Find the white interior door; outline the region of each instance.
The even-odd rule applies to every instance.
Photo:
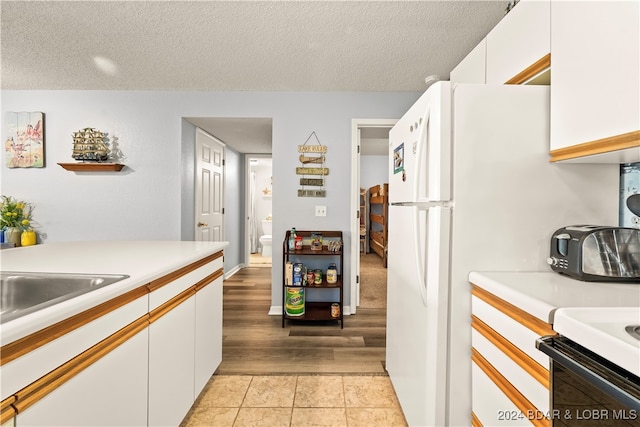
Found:
[[[195,196],[195,241],[223,241],[224,189],[224,164],[225,144],[198,128],[196,132],[195,151],[196,173]]]

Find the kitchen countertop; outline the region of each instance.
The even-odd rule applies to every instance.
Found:
[[[470,282],[506,301],[553,325],[553,330],[610,361],[635,375],[640,377],[640,342],[625,332],[625,326],[640,324],[640,284],[601,282],[584,282],[553,272],[472,272],[469,276]]]
[[[123,274],[131,277],[95,290],[0,325],[0,338],[2,346],[6,344],[111,299],[198,260],[221,251],[227,246],[229,242],[157,241],[83,241],[79,242],[58,242],[1,250],[0,255],[0,271],[64,273],[104,274]]]
[[[640,307],[640,285],[605,282],[584,282],[553,272],[471,272],[468,277],[470,282],[548,323],[553,324],[556,310],[561,308],[578,307]]]

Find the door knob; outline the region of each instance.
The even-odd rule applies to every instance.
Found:
[[[199,222],[198,222],[197,226],[200,227],[208,227],[208,224],[207,223]]]

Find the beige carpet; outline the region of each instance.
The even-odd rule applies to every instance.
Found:
[[[387,269],[383,267],[382,258],[374,253],[365,254],[360,253],[360,275],[361,279],[360,284],[360,308],[386,308],[387,288]]]

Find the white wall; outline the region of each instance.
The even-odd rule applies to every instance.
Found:
[[[106,240],[178,240],[193,224],[192,206],[181,206],[192,203],[192,173],[188,170],[192,158],[188,138],[191,130],[184,127],[183,117],[273,117],[273,191],[274,241],[292,226],[301,229],[336,229],[345,232],[345,277],[349,277],[351,235],[349,231],[351,123],[352,118],[400,118],[418,97],[418,93],[191,92],[116,91],[1,91],[2,121],[8,111],[41,111],[45,113],[46,168],[40,169],[7,169],[2,158],[1,191],[36,204],[35,216],[47,237],[45,241],[101,239]],[[94,127],[118,138],[127,168],[120,172],[104,173],[75,173],[64,170],[55,163],[71,161],[71,133],[85,127]],[[327,199],[297,198],[298,180],[294,167],[299,166],[297,146],[305,141],[313,131],[328,149],[326,167],[330,168],[326,189]],[[281,283],[282,266],[275,262],[272,271],[272,283]],[[327,205],[327,217],[314,217],[314,207],[318,204]],[[271,303],[281,305],[281,290],[275,285]],[[282,257],[280,245],[275,244],[273,256],[276,260]],[[346,283],[345,304],[349,304],[350,288]],[[2,126],[2,141],[6,138],[6,126]],[[226,230],[226,237],[236,234]]]
[[[360,187],[366,189],[376,185],[384,184],[389,182],[389,161],[388,156],[370,155],[361,155],[360,160]]]

